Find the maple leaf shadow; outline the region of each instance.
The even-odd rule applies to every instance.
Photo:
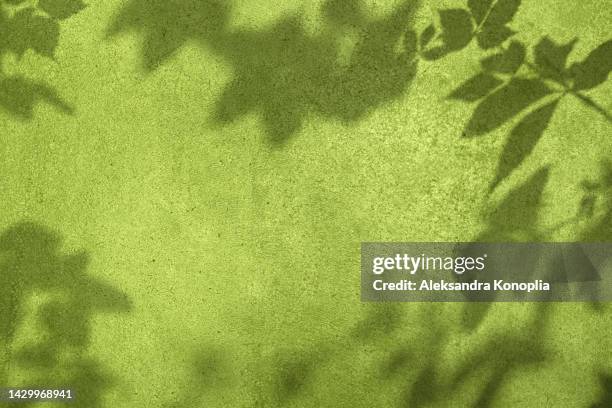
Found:
[[[27,384],[13,384],[19,386],[35,384],[51,388],[63,388],[69,385],[75,394],[75,407],[101,407],[104,393],[114,384],[114,377],[104,365],[88,353],[92,332],[92,319],[101,313],[124,313],[131,310],[131,304],[127,296],[109,284],[85,273],[90,256],[84,251],[73,254],[65,255],[60,252],[62,237],[56,232],[36,223],[22,222],[10,227],[0,235],[0,272],[4,281],[0,291],[0,345],[2,349],[0,375],[0,384],[7,384],[13,370],[17,370]]]
[[[143,33],[142,59],[145,70],[153,70],[172,56],[187,42],[198,44],[212,51],[231,67],[232,77],[217,100],[211,119],[214,124],[226,125],[250,113],[259,115],[271,142],[280,145],[300,131],[307,119],[314,116],[336,120],[346,124],[356,122],[386,103],[401,98],[406,92],[416,73],[416,34],[410,30],[417,1],[405,1],[384,18],[373,18],[367,15],[360,0],[343,1],[329,0],[323,5],[321,21],[324,28],[313,34],[308,31],[304,15],[297,13],[284,15],[270,26],[259,29],[230,27],[231,11],[226,2],[185,0],[176,2],[133,0],[118,13],[109,30],[109,35],[134,30]]]
[[[35,108],[39,103],[44,102],[67,114],[73,114],[73,108],[46,82],[27,78],[18,74],[8,73],[5,67],[5,58],[10,55],[20,59],[27,53],[34,53],[52,60],[59,42],[60,30],[60,21],[69,18],[86,7],[80,0],[68,0],[59,2],[52,0],[41,0],[34,5],[20,1],[0,0],[0,108],[10,115],[19,119],[31,119]]]

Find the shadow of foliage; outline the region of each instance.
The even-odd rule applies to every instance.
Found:
[[[186,0],[176,2],[132,0],[118,15],[109,30],[109,34],[135,29],[144,34],[142,57],[146,70],[155,69],[188,41],[193,41],[210,49],[231,66],[233,77],[218,99],[212,120],[218,124],[228,124],[251,112],[259,114],[272,143],[282,143],[300,130],[305,120],[311,115],[335,119],[345,123],[357,121],[384,104],[404,95],[416,73],[416,34],[410,30],[417,1],[405,1],[390,14],[380,19],[370,18],[363,9],[361,0],[330,0],[324,4],[322,14],[325,28],[313,35],[306,30],[304,18],[301,14],[286,15],[270,27],[258,30],[230,28],[230,8],[223,2]],[[343,57],[342,41],[352,41],[348,57]]]
[[[357,324],[352,333],[354,337],[363,341],[373,341],[380,337],[388,336],[390,335],[401,326],[402,318],[401,312],[395,305],[389,304],[382,304],[368,309],[366,317]]]
[[[578,216],[590,223],[583,232],[581,239],[588,242],[608,242],[612,241],[612,161],[608,160],[602,163],[601,168],[601,176],[597,182],[586,181],[582,183],[584,195]]]
[[[489,336],[483,345],[462,354],[461,359],[463,363],[448,376],[441,375],[443,369],[436,360],[439,351],[447,340],[442,335],[440,343],[433,345],[433,351],[404,394],[402,407],[417,408],[451,400],[461,391],[461,387],[467,384],[479,384],[473,403],[464,406],[483,408],[491,406],[505,382],[512,376],[513,372],[527,367],[540,365],[546,362],[549,354],[544,345],[543,334],[550,311],[550,304],[539,303],[524,327],[519,330],[510,330]]]
[[[19,59],[30,51],[46,58],[53,59],[60,38],[60,21],[68,18],[85,8],[85,4],[80,0],[40,0],[36,2],[13,0],[0,0],[0,107],[13,116],[23,119],[30,119],[37,104],[43,101],[70,115],[74,111],[66,102],[61,99],[57,92],[45,83],[26,78],[20,75],[8,72],[5,66],[7,56],[13,56]]]
[[[518,169],[535,148],[548,127],[561,99],[572,96],[589,108],[597,111],[608,124],[612,121],[610,113],[584,93],[603,84],[607,79],[612,66],[612,40],[608,40],[593,49],[583,60],[569,64],[568,60],[577,40],[560,45],[547,36],[543,36],[528,53],[528,45],[510,38],[516,33],[509,27],[520,6],[521,0],[467,0],[467,9],[449,9],[440,11],[440,34],[433,23],[420,34],[420,54],[423,58],[434,60],[466,47],[475,39],[485,55],[480,59],[480,71],[460,85],[448,95],[448,99],[477,104],[463,131],[463,137],[473,137],[485,135],[518,118],[506,140],[499,159],[495,176],[489,186],[489,194]],[[487,217],[487,227],[475,240],[487,242],[538,242],[549,239],[551,232],[538,230],[538,214],[542,192],[548,180],[548,167],[539,170],[525,183],[514,189]],[[490,308],[491,303],[471,303],[466,305],[464,325],[471,331],[479,325]],[[595,224],[591,223],[590,230],[585,232],[584,240],[604,240],[609,237],[610,219],[605,215]],[[593,190],[586,194],[582,216],[593,199]],[[560,226],[576,220],[564,221]]]
[[[93,317],[100,313],[129,312],[131,306],[127,296],[108,284],[85,273],[90,259],[86,252],[67,255],[61,254],[61,235],[41,225],[29,222],[22,222],[9,228],[0,235],[0,270],[3,275],[3,284],[0,290],[0,340],[3,366],[0,372],[0,384],[7,386],[37,386],[47,388],[71,387],[75,393],[75,407],[101,407],[103,394],[113,383],[111,374],[87,352],[91,338],[91,322]],[[15,378],[20,378],[23,384],[8,384]],[[15,370],[20,374],[16,377],[12,375]]]
[[[513,19],[519,8],[521,0],[468,0],[467,9],[457,8],[439,10],[439,28],[434,24],[430,24],[420,35],[420,54],[424,59],[431,60],[439,59],[453,52],[459,51],[466,48],[475,38],[480,48],[485,50],[497,47],[516,33],[508,25]]]
[[[479,102],[465,128],[464,137],[479,136],[493,131],[522,112],[528,111],[515,128],[511,138],[538,139],[545,130],[554,112],[558,100],[567,95],[573,95],[589,107],[598,110],[609,123],[610,114],[579,91],[591,89],[603,83],[612,68],[612,41],[605,42],[592,51],[583,61],[567,66],[567,59],[576,42],[572,41],[567,44],[557,44],[548,37],[543,37],[534,48],[534,62],[529,62],[526,58],[526,46],[520,42],[514,41],[500,51],[481,59],[481,72],[466,81],[450,94],[448,98],[470,102]],[[533,148],[521,153],[505,151],[511,161],[519,163]],[[537,107],[537,103],[547,97],[554,99],[543,106]],[[497,176],[503,178],[503,172]]]
[[[592,404],[590,408],[604,408],[612,406],[612,375],[605,373],[601,373],[599,376],[603,392],[599,401],[593,404]]]
[[[501,202],[493,207],[490,213],[485,216],[486,222],[486,228],[473,240],[477,242],[540,242],[545,241],[546,237],[538,227],[540,216],[539,212],[544,190],[549,178],[549,168],[541,169],[520,185],[511,190]],[[463,305],[462,326],[469,331],[475,330],[484,320],[492,305],[490,302],[468,302]],[[537,259],[524,259],[523,262],[537,262]],[[466,299],[471,299],[471,292],[465,292]]]
[[[230,385],[233,381],[230,363],[222,349],[215,347],[206,347],[205,349],[194,356],[191,363],[191,369],[183,390],[179,396],[173,401],[165,405],[167,408],[176,408],[206,406],[206,398],[211,392],[220,390]]]
[[[314,354],[306,354],[298,350],[289,353],[285,353],[275,362],[276,374],[274,388],[274,399],[279,406],[283,406],[297,397],[302,393],[308,391],[308,386],[312,381],[315,371],[320,368],[321,356]]]
[[[465,48],[474,40],[485,53],[480,61],[481,71],[467,80],[449,94],[450,99],[477,104],[463,131],[463,137],[483,136],[520,116],[518,122],[510,132],[500,157],[497,172],[490,185],[490,192],[494,189],[520,166],[535,148],[551,121],[560,100],[568,95],[576,98],[587,107],[598,112],[608,123],[612,122],[612,116],[606,109],[583,93],[604,84],[612,68],[612,40],[608,40],[595,48],[582,60],[569,65],[568,58],[576,43],[576,39],[564,44],[559,44],[547,36],[542,37],[532,49],[533,59],[528,58],[528,45],[515,40],[509,41],[516,32],[508,26],[520,9],[521,0],[468,0],[466,8],[445,9],[439,11],[439,28],[434,24],[429,25],[419,36],[419,54],[423,59],[435,60]]]

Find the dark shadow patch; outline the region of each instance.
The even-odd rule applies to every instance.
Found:
[[[601,373],[599,376],[601,388],[602,388],[601,396],[598,401],[591,405],[591,408],[608,408],[612,406],[612,375],[605,373]]]
[[[275,406],[282,406],[288,404],[301,397],[309,394],[312,390],[312,385],[318,372],[324,365],[329,358],[328,350],[323,348],[313,348],[306,350],[295,349],[283,353],[279,353],[273,364],[274,369],[273,386],[273,397],[276,402]]]
[[[315,35],[306,30],[303,16],[299,14],[286,15],[270,27],[260,30],[230,29],[230,8],[224,2],[185,0],[179,2],[132,0],[117,16],[109,30],[110,35],[127,30],[138,30],[144,34],[142,57],[144,67],[149,71],[156,68],[174,54],[187,42],[192,41],[207,47],[231,65],[233,76],[217,101],[212,118],[214,123],[226,125],[250,113],[256,113],[261,117],[270,141],[276,145],[281,144],[300,131],[307,118],[312,115],[338,120],[347,125],[363,118],[377,108],[404,95],[416,73],[416,36],[411,30],[416,1],[405,1],[389,15],[381,19],[370,18],[363,10],[361,1],[329,1],[324,4],[322,12],[325,28]],[[351,38],[355,41],[346,60],[342,61],[340,42]]]
[[[213,392],[218,392],[231,385],[233,381],[231,364],[225,351],[214,346],[210,346],[205,348],[194,356],[191,362],[190,372],[180,395],[173,401],[165,406],[169,408],[175,408],[205,406],[206,402],[206,398]]]
[[[60,21],[68,18],[82,10],[86,5],[79,0],[40,0],[35,6],[28,2],[18,1],[0,0],[0,107],[9,114],[20,119],[31,119],[36,106],[42,102],[52,105],[64,113],[73,114],[73,108],[59,96],[57,92],[46,83],[26,78],[18,75],[7,73],[3,61],[9,54],[21,59],[25,53],[31,52],[50,59],[54,59],[56,49],[59,43],[60,33]]]
[[[463,386],[467,384],[477,384],[478,389],[473,402],[466,406],[477,408],[484,408],[492,406],[502,387],[514,372],[546,363],[549,354],[544,345],[543,334],[550,312],[550,304],[540,303],[535,306],[532,315],[524,328],[517,332],[512,331],[504,332],[491,336],[483,346],[464,354],[461,358],[465,362],[449,376],[442,376],[436,357],[442,343],[435,345],[429,358],[410,383],[402,399],[402,406],[408,408],[415,408],[427,406],[434,406],[441,401],[447,403],[460,393]]]
[[[599,180],[595,182],[584,182],[583,185],[585,192],[581,205],[579,216],[587,221],[588,225],[582,235],[581,240],[588,242],[608,242],[612,241],[612,161],[608,160],[602,163],[601,168],[601,172]]]
[[[368,306],[366,317],[360,321],[354,328],[352,332],[352,336],[361,341],[371,341],[381,337],[390,335],[402,325],[402,316],[400,308],[396,305],[383,303],[381,304],[373,304]]]
[[[6,384],[10,368],[26,372],[28,384],[10,384],[11,386],[36,385],[47,388],[60,388],[68,386],[74,389],[76,397],[75,406],[93,408],[103,406],[103,393],[113,385],[113,377],[101,364],[88,355],[88,348],[91,341],[91,321],[98,313],[120,313],[130,311],[131,306],[127,296],[108,284],[85,273],[90,258],[86,252],[65,255],[60,252],[62,240],[58,233],[41,225],[24,221],[11,227],[0,236],[0,270],[3,276],[3,284],[0,288],[0,336],[5,364],[0,375],[0,384]],[[26,302],[31,301],[33,296],[42,299],[36,309],[34,318],[37,336],[23,339],[16,345],[18,330],[26,317]]]

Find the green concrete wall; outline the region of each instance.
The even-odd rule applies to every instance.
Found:
[[[361,241],[610,241],[612,237],[612,158],[610,81],[612,4],[606,0],[525,0],[365,1],[161,1],[2,0],[0,26],[0,274],[0,386],[70,386],[77,391],[77,407],[612,407],[612,315],[608,304],[364,304],[359,301],[359,247]]]

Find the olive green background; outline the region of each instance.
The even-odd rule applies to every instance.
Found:
[[[53,59],[28,50],[21,58],[3,52],[3,70],[49,85],[66,104],[37,102],[30,117],[0,109],[2,266],[7,284],[2,290],[2,381],[6,387],[45,382],[75,386],[80,397],[75,406],[94,407],[507,407],[604,407],[611,400],[612,317],[608,304],[365,304],[360,302],[360,241],[468,241],[512,229],[512,240],[611,240],[610,189],[584,196],[584,185],[599,181],[603,163],[612,158],[610,119],[575,99],[563,97],[537,146],[518,169],[489,194],[503,146],[514,120],[481,137],[461,137],[475,105],[446,97],[477,71],[482,53],[474,43],[436,60],[419,59],[412,72],[375,62],[380,44],[374,42],[362,65],[373,69],[326,72],[334,63],[304,66],[302,62],[330,58],[325,47],[351,47],[324,40],[331,35],[319,1],[233,2],[225,24],[240,35],[219,46],[201,39],[215,26],[196,1],[165,2],[164,15],[157,9],[138,11],[146,1],[96,1],[62,23]],[[579,61],[611,36],[612,7],[609,1],[524,0],[511,24],[518,39],[532,47],[546,34],[561,44],[578,37],[568,61]],[[437,17],[437,9],[466,6],[464,1],[426,1],[400,16],[419,33]],[[363,1],[368,22],[383,21],[407,3],[398,1]],[[289,52],[291,63],[256,82],[267,69],[249,64],[259,56],[271,59]],[[609,113],[612,106],[610,81],[586,93]],[[544,165],[550,169],[536,199],[519,186],[539,180]],[[592,217],[572,221],[586,199],[596,203]],[[287,16],[298,20],[300,36],[282,26]],[[341,100],[319,96],[342,88]],[[331,81],[312,85],[323,74]],[[388,37],[400,41],[405,29]],[[237,77],[239,87],[226,94]]]

